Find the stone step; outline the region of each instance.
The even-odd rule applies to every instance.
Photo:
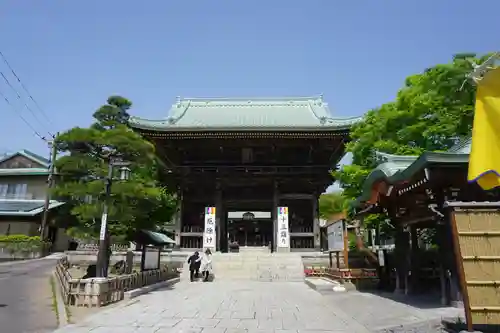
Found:
[[[304,268],[301,255],[292,253],[263,253],[265,249],[256,248],[248,248],[248,251],[243,251],[240,253],[215,253],[212,258],[213,271],[216,279],[222,280],[274,281],[286,281],[297,282],[304,281]],[[189,266],[185,262],[181,278],[182,280],[189,281]]]

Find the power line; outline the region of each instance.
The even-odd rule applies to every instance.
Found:
[[[0,97],[2,97],[5,101],[13,110],[28,127],[32,130],[35,135],[44,141],[47,141],[47,139],[38,132],[23,116],[15,107],[4,94],[0,91]]]
[[[26,86],[24,85],[15,71],[6,58],[4,54],[0,51],[0,55],[7,66],[11,71],[11,72],[23,89],[40,112],[44,117],[49,124],[51,126],[55,126],[54,125],[48,116],[33,97]]]
[[[18,91],[16,90],[2,71],[0,71],[0,74],[9,87],[14,91],[17,97],[17,99],[23,103],[25,108],[30,112],[38,123],[43,127],[45,127],[44,125],[37,116],[36,114],[23,99],[20,95]],[[47,130],[47,131],[50,136],[54,136],[50,133],[51,132]]]

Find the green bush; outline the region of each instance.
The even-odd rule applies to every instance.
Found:
[[[0,247],[6,249],[9,253],[13,254],[24,253],[37,252],[42,250],[48,244],[45,242],[43,242],[39,236],[30,236],[19,234],[15,235],[10,235],[6,236],[4,235],[0,235]]]

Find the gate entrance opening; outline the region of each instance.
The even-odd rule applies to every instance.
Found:
[[[228,242],[237,242],[239,246],[247,246],[261,247],[268,246],[273,240],[273,222],[270,212],[228,212],[227,227],[228,233]]]

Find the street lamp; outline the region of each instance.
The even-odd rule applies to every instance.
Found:
[[[108,173],[106,179],[106,186],[105,197],[100,229],[99,248],[97,259],[96,276],[99,277],[107,277],[108,273],[108,248],[106,240],[107,228],[108,207],[107,203],[111,194],[111,188],[113,181],[113,167],[120,167],[120,175],[119,180],[128,180],[130,177],[130,169],[128,168],[129,162],[124,161],[110,157],[108,157]]]
[[[125,181],[125,180],[129,180],[130,178],[131,169],[124,165],[119,169],[120,171],[120,180]]]

